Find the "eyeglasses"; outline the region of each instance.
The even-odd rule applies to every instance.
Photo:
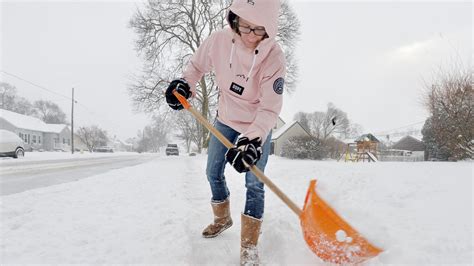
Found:
[[[253,31],[255,35],[259,36],[263,36],[266,35],[266,32],[264,28],[262,27],[255,28],[253,29],[248,26],[243,26],[239,25],[239,27],[238,27],[240,32],[245,34],[249,34]]]

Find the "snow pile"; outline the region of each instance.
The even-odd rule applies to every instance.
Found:
[[[1,263],[44,263],[51,264],[78,263],[97,264],[101,263],[152,264],[235,264],[239,262],[240,228],[240,213],[243,209],[245,196],[244,177],[229,168],[226,175],[231,194],[231,210],[235,224],[216,239],[203,239],[200,232],[212,219],[210,203],[210,190],[205,175],[205,156],[199,156],[161,157],[149,163],[112,171],[78,181],[0,197],[0,245]],[[370,261],[367,265],[394,264],[429,265],[436,264],[472,264],[473,247],[472,242],[472,163],[442,163],[434,162],[412,163],[351,163],[292,160],[271,156],[266,173],[293,201],[302,206],[310,178],[318,178],[317,191],[346,220],[374,244],[384,249],[384,253]],[[267,264],[292,265],[297,264],[325,265],[307,248],[302,235],[298,217],[267,188],[266,209],[259,246],[262,263]],[[343,241],[349,241],[342,231],[338,237]]]

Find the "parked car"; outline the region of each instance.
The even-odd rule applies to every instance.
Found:
[[[6,130],[0,129],[0,156],[5,157],[21,158],[24,157],[25,152],[24,143],[22,139],[14,133],[10,131]]]
[[[179,150],[177,144],[168,144],[166,148],[166,154],[167,156],[171,155],[175,155],[179,156]]]
[[[93,149],[93,152],[98,152],[113,153],[114,151],[112,147],[103,146],[101,147],[97,147]]]

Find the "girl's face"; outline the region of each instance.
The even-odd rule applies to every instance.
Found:
[[[247,48],[251,49],[255,49],[263,38],[264,38],[265,33],[266,35],[265,28],[262,26],[258,26],[247,21],[241,18],[239,18],[239,28],[240,34],[242,41]]]

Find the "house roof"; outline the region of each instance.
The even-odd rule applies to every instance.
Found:
[[[68,128],[68,125],[64,124],[46,124],[48,131],[45,132],[60,133],[66,128]]]
[[[425,149],[424,143],[416,138],[408,135],[404,137],[397,142],[391,147],[394,149],[404,150],[417,151],[424,151]]]
[[[10,111],[2,109],[0,109],[0,117],[4,119],[10,123],[17,128],[44,132],[48,130],[46,123],[39,119],[34,117],[24,115]]]
[[[28,130],[44,132],[59,133],[68,125],[62,124],[48,124],[37,118],[2,109],[0,109],[0,117],[4,119],[10,123],[14,126],[20,129],[24,129]]]
[[[375,136],[369,133],[367,134],[365,134],[357,138],[355,141],[356,142],[371,141],[380,142]]]
[[[291,128],[296,125],[298,125],[310,136],[311,134],[303,127],[301,125],[298,121],[292,121],[294,122],[287,123],[272,133],[272,140],[275,140],[282,136],[286,132]]]

